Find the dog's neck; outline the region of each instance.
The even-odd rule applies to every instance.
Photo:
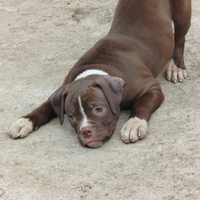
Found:
[[[108,73],[102,70],[94,69],[90,69],[88,70],[87,70],[78,75],[75,79],[75,81],[81,78],[88,77],[86,76],[93,75],[110,75]]]

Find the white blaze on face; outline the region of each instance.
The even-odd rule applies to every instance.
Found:
[[[83,118],[82,119],[81,123],[80,124],[80,131],[81,129],[81,128],[87,125],[88,123],[88,119],[84,111],[81,100],[81,98],[79,95],[78,100],[80,111],[81,113]]]

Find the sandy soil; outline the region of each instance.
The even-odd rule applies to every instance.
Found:
[[[34,109],[49,97],[51,93],[59,87],[68,71],[82,54],[98,40],[105,35],[109,29],[117,0],[34,0],[0,0],[0,7],[0,128],[0,199],[5,200],[54,200],[79,199],[92,200],[97,199],[108,200],[125,199],[130,200],[134,199],[141,200],[195,200],[200,198],[200,79],[200,0],[193,0],[193,10],[192,25],[187,38],[185,58],[189,75],[187,80],[182,83],[173,84],[165,80],[162,73],[158,78],[166,97],[165,101],[152,117],[150,121],[148,134],[146,139],[135,144],[125,145],[120,138],[120,129],[128,117],[128,112],[123,111],[115,133],[111,139],[100,148],[95,149],[83,148],[78,142],[76,136],[66,119],[63,126],[59,126],[59,120],[55,119],[28,137],[22,140],[11,140],[6,133],[13,121]]]

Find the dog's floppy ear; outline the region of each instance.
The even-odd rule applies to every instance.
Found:
[[[49,98],[51,105],[53,108],[60,121],[61,126],[62,125],[64,120],[64,116],[65,110],[64,112],[65,101],[67,94],[68,87],[66,87],[62,86],[52,94]]]
[[[118,109],[120,104],[122,100],[123,94],[123,88],[125,84],[125,81],[122,79],[118,77],[116,77],[105,75],[107,76],[102,76],[97,79],[93,84],[93,86],[97,86],[101,88],[106,98],[111,109],[114,114],[116,114],[117,110]]]

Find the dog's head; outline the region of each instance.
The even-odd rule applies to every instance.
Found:
[[[82,146],[94,147],[98,147],[100,146],[111,137],[114,131],[119,117],[120,111],[120,104],[122,100],[123,94],[123,87],[125,83],[121,78],[109,76],[104,76],[90,75],[92,76],[85,77],[63,86],[53,93],[49,99],[54,110],[60,120],[61,125],[64,119],[64,113],[66,113],[70,122],[72,126],[75,130],[78,135],[78,140]]]

